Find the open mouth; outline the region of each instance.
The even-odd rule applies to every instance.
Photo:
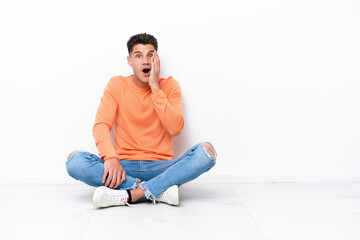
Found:
[[[151,69],[149,68],[145,68],[141,71],[143,71],[143,73],[148,74],[149,73]]]

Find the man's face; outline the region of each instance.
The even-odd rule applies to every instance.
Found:
[[[144,83],[148,83],[149,81],[150,74],[151,70],[151,60],[153,56],[153,53],[155,50],[154,46],[150,44],[142,45],[144,44],[138,44],[134,46],[132,51],[128,57],[127,56],[128,63],[133,69],[134,74],[138,80],[139,80]]]

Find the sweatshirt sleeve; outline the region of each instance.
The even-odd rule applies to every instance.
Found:
[[[182,104],[181,90],[178,82],[174,79],[170,78],[169,86],[169,92],[167,97],[162,89],[152,94],[152,98],[155,110],[164,128],[173,136],[179,135],[183,129],[184,123]]]
[[[98,108],[93,129],[93,134],[95,141],[97,147],[99,151],[99,156],[105,161],[112,158],[118,158],[117,153],[116,155],[114,144],[113,144],[110,132],[113,124],[115,120],[116,112],[117,114],[118,103],[115,97],[115,83],[113,78],[108,83],[105,89]]]

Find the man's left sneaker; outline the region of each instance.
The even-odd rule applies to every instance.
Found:
[[[175,206],[179,205],[179,196],[178,187],[177,185],[173,185],[165,191],[160,194],[156,199],[157,202],[161,202],[166,203],[170,205],[175,205]]]

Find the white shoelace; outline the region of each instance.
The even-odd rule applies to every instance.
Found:
[[[110,204],[118,204],[118,203],[126,205],[132,207],[132,205],[128,203],[128,200],[129,198],[122,194],[111,192],[113,191],[107,191],[107,198],[106,202]]]
[[[167,199],[168,191],[165,191],[159,199],[163,200]]]

